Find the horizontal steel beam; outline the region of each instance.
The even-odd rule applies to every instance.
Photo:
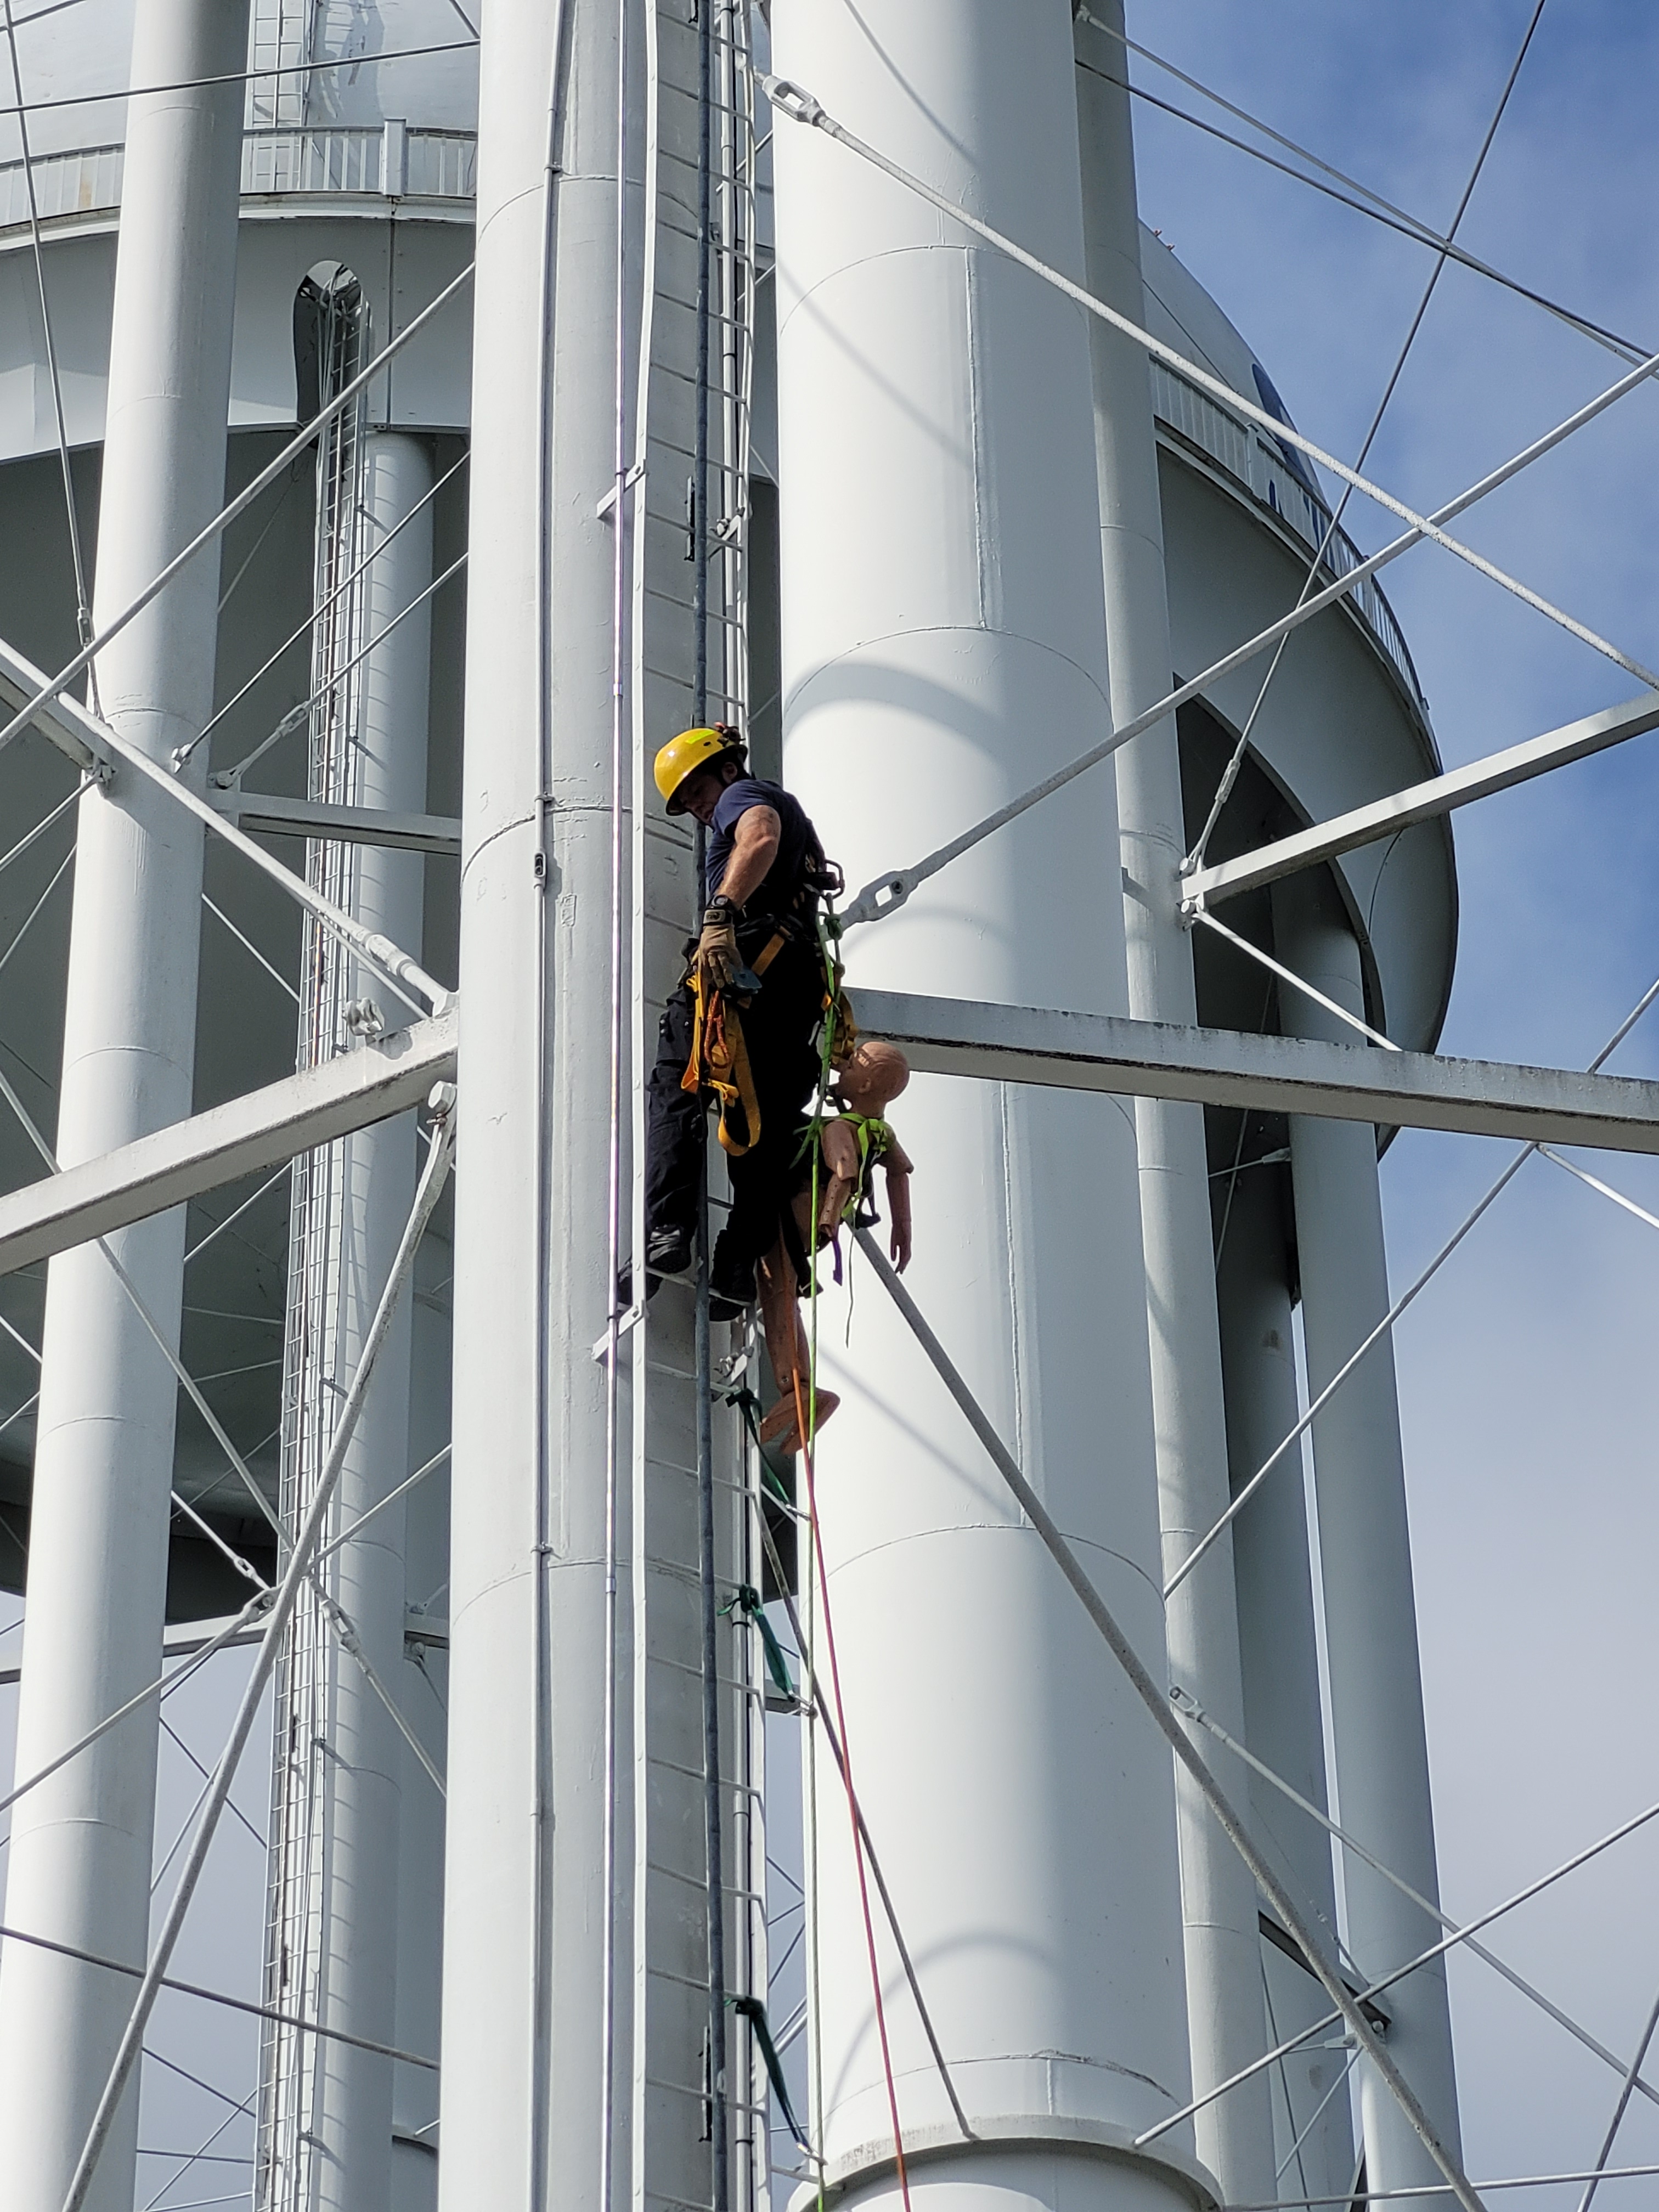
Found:
[[[1321,1117],[1659,1155],[1659,1083],[1570,1071],[1353,1047],[1273,1036],[1156,1024],[1105,1016],[859,990],[854,996],[862,1031],[901,1045],[916,1070],[1123,1095],[1155,1097]]]
[[[231,1181],[279,1165],[301,1152],[419,1104],[435,1083],[454,1079],[459,1012],[453,1010],[361,1047],[0,1198],[0,1275],[165,1210]]]
[[[461,824],[457,818],[418,813],[402,813],[245,791],[239,787],[210,786],[207,795],[216,811],[237,823],[245,832],[313,836],[340,842],[459,856]]]
[[[231,1626],[228,1617],[171,1625],[164,1631],[163,1662],[179,1661],[193,1656],[218,1638],[222,1637],[222,1650],[258,1644],[264,1632],[264,1621],[257,1618],[229,1635],[223,1633]],[[447,1650],[450,1640],[449,1622],[422,1615],[411,1608],[406,1613],[404,1644]],[[16,1686],[21,1680],[21,1659],[14,1658],[0,1665],[0,1687]]]
[[[1184,899],[1211,902],[1261,886],[1613,746],[1659,726],[1659,692],[1651,692],[1401,791],[1240,856],[1194,872],[1182,884]]]
[[[66,696],[46,702],[34,712],[33,723],[81,771],[107,780],[114,769],[110,751],[102,740],[100,723],[79,702]],[[20,712],[50,680],[3,640],[0,640],[0,707],[8,720]]]

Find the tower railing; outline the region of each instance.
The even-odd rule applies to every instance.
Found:
[[[1159,428],[1174,432],[1249,492],[1313,551],[1324,545],[1332,521],[1331,511],[1288,465],[1273,440],[1165,366],[1155,361],[1149,362],[1154,415]],[[1349,601],[1405,684],[1408,695],[1427,720],[1428,706],[1405,639],[1386,597],[1373,578],[1357,584]],[[1334,580],[1354,571],[1364,557],[1340,525],[1330,535],[1322,564]]]
[[[469,201],[475,196],[477,134],[450,130],[413,127],[391,118],[382,125],[356,127],[331,125],[258,127],[244,133],[241,189],[245,198],[313,194],[355,195]],[[116,211],[120,204],[125,147],[115,143],[40,156],[33,162],[34,188],[42,222]],[[28,181],[21,161],[0,164],[0,232],[29,225]]]

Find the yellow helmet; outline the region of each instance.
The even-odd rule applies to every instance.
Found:
[[[670,815],[684,813],[686,805],[676,797],[690,775],[726,757],[744,761],[747,746],[734,727],[720,724],[688,729],[674,736],[655,754],[654,779]]]

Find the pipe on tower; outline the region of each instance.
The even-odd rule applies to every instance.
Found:
[[[1186,2129],[1148,2157],[1129,2139],[1186,2100],[1188,2075],[1173,1788],[1169,1756],[906,1334],[860,1299],[848,1353],[826,1325],[827,1378],[844,1401],[823,1442],[818,1491],[850,1754],[863,1807],[976,2142],[964,2144],[890,1955],[882,1960],[901,2128],[915,2172],[991,2204],[1164,2207],[1200,2189]],[[785,768],[854,884],[946,837],[1085,747],[1109,715],[1085,324],[1073,306],[817,133],[788,132],[775,147]],[[1158,1675],[1165,1663],[1133,1125],[1114,1101],[919,1076],[894,1112],[917,1172],[916,1297]],[[1013,9],[988,0],[781,0],[773,15],[775,64],[883,151],[1079,278],[1085,268],[1073,46],[1066,9]],[[890,919],[849,940],[853,981],[972,998],[1126,1012],[1117,818],[1107,777],[977,847]],[[896,2203],[893,2141],[846,1815],[820,1768],[814,1856],[820,1872],[823,2148],[844,2204]]]
[[[137,0],[131,81],[181,88],[129,102],[97,551],[95,624],[123,610],[223,504],[237,234],[247,0]],[[52,1260],[48,1278],[16,1755],[20,1774],[39,1770],[161,1672],[177,1382],[100,1250],[92,1244]],[[203,831],[163,793],[120,775],[81,801],[57,1150],[69,1166],[186,1116],[192,1103]],[[142,1963],[148,1943],[157,1734],[152,1705],[21,1801],[12,1832],[7,1911],[16,1925],[96,1954]],[[59,2212],[121,2034],[124,2015],[103,1973],[20,1946],[0,1964],[0,2197],[11,2212]],[[219,562],[216,540],[98,657],[102,712],[124,736],[163,763],[199,732],[212,711]],[[108,1240],[169,1343],[179,1342],[185,1215],[183,1207],[116,1233]],[[124,2101],[87,2200],[93,2212],[128,2212],[134,2197],[137,2083]],[[206,749],[185,773],[200,788]]]
[[[1374,1855],[1425,1897],[1437,1901],[1438,1886],[1393,1340],[1384,1335],[1311,1425],[1338,1820]],[[1291,1143],[1309,1395],[1316,1397],[1388,1311],[1389,1299],[1374,1132],[1366,1126],[1291,1116]],[[1314,871],[1273,887],[1275,948],[1285,966],[1356,1015],[1366,1014],[1359,947],[1328,878]],[[1439,1958],[1389,1990],[1389,2048],[1445,2142],[1455,2151],[1461,2136],[1444,1960]],[[1352,1855],[1343,1869],[1347,1942],[1358,1969],[1374,1982],[1439,1940],[1437,1923]],[[1360,2097],[1368,2187],[1384,2191],[1439,2183],[1440,2173],[1383,2084],[1362,2065]],[[1352,1030],[1301,994],[1283,992],[1284,1022],[1293,1034],[1352,1044]]]
[[[605,1896],[606,1443],[605,1370],[590,1351],[611,1306],[608,1273],[613,541],[602,497],[615,478],[618,10],[612,0],[493,0],[483,16],[480,87],[460,920],[460,1085],[468,1137],[456,1197],[450,1705],[439,2203],[451,2212],[483,2205],[583,2212],[599,2203],[605,2123],[606,1928],[632,1873],[628,1792],[618,1792],[618,1885]],[[627,2172],[629,2099],[618,2095],[611,2113],[617,2172]],[[616,2059],[628,2061],[627,1974],[620,1972]]]
[[[1134,1106],[1164,1573],[1171,1574],[1226,1509],[1228,1468],[1203,1108],[1146,1097]],[[1147,359],[1144,350],[1097,319],[1090,331],[1112,720],[1125,725],[1173,690],[1158,475]],[[1266,2048],[1255,1883],[1183,1769],[1176,1777],[1193,2093],[1200,2097],[1247,2068]],[[1194,1025],[1198,1018],[1190,933],[1181,919],[1179,866],[1186,848],[1177,729],[1172,714],[1123,748],[1115,761],[1130,1014],[1145,1020]],[[1079,20],[1074,27],[1087,280],[1092,291],[1140,325],[1146,322],[1125,48]],[[1170,1676],[1236,1735],[1243,1734],[1243,1708],[1231,1536],[1224,1535],[1170,1600],[1165,1620]],[[1199,2112],[1196,2148],[1230,2202],[1263,2203],[1275,2193],[1272,2112],[1267,2079],[1258,2075]],[[1246,1802],[1243,1764],[1208,1741],[1203,1751],[1234,1803]],[[1107,26],[1122,28],[1121,0],[1097,0]]]
[[[335,1679],[323,1975],[329,2025],[370,2042],[396,2042],[400,1826],[405,1819],[428,1824],[441,1818],[430,1780],[411,1773],[412,1802],[402,1802],[407,1756],[394,1724],[356,1659],[337,1648],[330,1656]],[[416,1121],[411,1112],[343,1139],[337,1342],[340,1372],[352,1372],[415,1194]],[[393,2062],[340,2042],[305,2055],[318,2074],[312,2166],[314,2212],[387,2212],[391,2203]],[[406,618],[363,660],[356,738],[358,804],[396,813],[426,810],[431,614],[428,605]],[[391,539],[365,573],[365,629],[372,638],[420,597],[432,576],[431,453],[426,441],[407,434],[371,433],[363,469],[364,554]],[[404,1685],[404,1504],[386,1508],[331,1561],[331,1595],[351,1620],[371,1666],[395,1696]],[[410,1291],[404,1290],[341,1474],[338,1516],[343,1528],[373,1510],[410,1472]],[[421,854],[363,846],[356,855],[349,910],[403,947],[422,945],[424,864]],[[351,995],[374,994],[376,979],[359,969]]]

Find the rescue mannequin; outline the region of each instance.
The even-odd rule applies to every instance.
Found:
[[[830,1100],[835,1109],[818,1133],[817,1223],[813,1223],[813,1161],[810,1154],[801,1164],[793,1212],[798,1249],[809,1255],[833,1242],[844,1222],[857,1222],[878,1164],[885,1176],[890,1258],[901,1273],[911,1257],[912,1221],[909,1182],[914,1165],[884,1118],[884,1109],[908,1085],[909,1065],[896,1046],[863,1039],[839,1072]],[[760,1425],[760,1437],[793,1457],[803,1443],[802,1417],[814,1414],[819,1429],[840,1403],[836,1394],[818,1388],[814,1407],[809,1408],[810,1349],[799,1304],[802,1287],[788,1237],[782,1231],[758,1268],[763,1329],[780,1400]]]

